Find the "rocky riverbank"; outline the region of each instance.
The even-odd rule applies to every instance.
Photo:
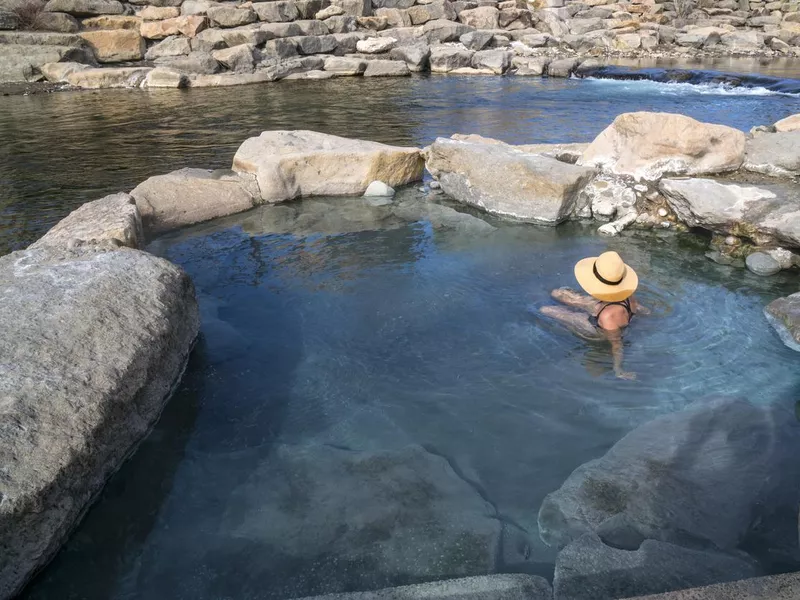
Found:
[[[187,169],[152,177],[131,190],[90,202],[73,212],[29,248],[0,258],[0,386],[6,399],[0,448],[6,467],[1,479],[0,525],[6,550],[0,558],[0,597],[11,597],[51,558],[109,478],[154,423],[182,371],[198,328],[198,310],[191,281],[179,268],[140,249],[155,236],[172,229],[306,196],[368,195],[382,211],[375,218],[388,219],[427,214],[444,224],[491,235],[493,228],[473,217],[394,200],[392,187],[422,181],[425,167],[435,177],[424,188],[507,219],[553,225],[568,219],[595,219],[602,234],[617,235],[627,227],[708,230],[713,236],[709,257],[720,262],[744,261],[752,272],[763,275],[799,265],[800,205],[795,178],[800,174],[800,116],[793,116],[749,134],[671,114],[624,113],[589,144],[514,146],[468,134],[439,139],[426,149],[399,147],[305,131],[269,131],[243,142],[228,172]],[[742,540],[782,532],[774,544],[789,562],[798,561],[796,535],[787,536],[782,518],[796,519],[795,477],[796,423],[783,412],[730,400],[711,402],[644,426],[623,439],[603,458],[579,468],[540,508],[542,539],[560,550],[555,579],[555,598],[575,598],[591,587],[602,598],[645,593],[758,575],[764,569],[741,548]],[[326,459],[348,463],[352,477],[371,477],[375,469],[427,471],[426,497],[461,498],[472,516],[466,521],[455,520],[438,542],[447,560],[425,560],[420,572],[431,578],[486,574],[499,564],[505,532],[489,506],[443,460],[418,447],[388,458],[325,450]],[[800,312],[795,296],[773,302],[766,311],[788,344],[800,344]],[[390,572],[404,545],[375,522],[381,542],[370,555]],[[441,524],[444,517],[408,511],[406,505],[386,508],[425,530],[431,518]],[[318,469],[319,457],[301,457],[286,447],[286,462],[307,470]],[[269,527],[284,523],[282,494],[271,486],[277,516]],[[464,536],[480,541],[479,552],[465,553]],[[263,514],[263,506],[249,506],[242,513]],[[776,518],[780,527],[757,529]],[[741,182],[742,178],[761,177],[759,184]],[[362,473],[352,465],[373,465]]]
[[[415,72],[568,76],[582,67],[597,66],[597,57],[618,56],[672,57],[729,56],[800,57],[800,4],[791,0],[768,2],[761,0],[582,0],[285,0],[258,2],[199,0],[48,0],[0,0],[0,84],[42,81],[89,89],[123,87],[168,88],[238,85],[276,81],[282,79],[320,79],[345,76],[403,76]]]

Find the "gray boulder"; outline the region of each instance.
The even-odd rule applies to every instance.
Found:
[[[74,62],[86,64],[95,64],[95,59],[91,49],[66,46],[0,44],[0,83],[15,82],[35,81],[41,78],[40,71],[45,64],[61,62]]]
[[[268,23],[283,22],[288,22],[296,20],[300,18],[300,13],[294,0],[278,0],[280,1],[260,2],[254,3],[253,8],[257,14],[259,19]]]
[[[374,60],[369,62],[364,74],[365,77],[395,77],[410,76],[410,71],[405,62],[392,60]]]
[[[789,347],[800,352],[800,293],[796,293],[783,298],[777,299],[768,304],[765,309],[765,313],[770,323],[778,333],[784,343]]]
[[[367,66],[366,61],[354,58],[336,57],[329,57],[325,59],[324,70],[335,74],[338,76],[351,76],[363,74]]]
[[[65,13],[79,17],[88,17],[100,15],[119,15],[124,13],[124,7],[121,2],[114,0],[49,0],[44,9],[45,12],[56,12]]]
[[[511,64],[511,53],[505,50],[499,49],[492,49],[488,50],[482,50],[474,53],[471,60],[471,67],[478,69],[490,70],[493,74],[500,75],[506,72],[509,68]]]
[[[239,8],[224,5],[222,6],[213,6],[208,9],[207,16],[219,27],[231,28],[246,25],[254,22],[259,19],[253,9],[249,8]]]
[[[780,263],[768,254],[761,252],[755,252],[747,256],[745,262],[747,269],[757,275],[764,276],[771,276],[781,271],[781,267]]]
[[[137,204],[144,225],[148,233],[156,233],[248,210],[258,203],[259,195],[257,186],[251,177],[238,175],[227,171],[213,171],[185,168],[165,175],[155,176],[138,185],[131,193]]]
[[[182,56],[188,56],[191,52],[191,45],[189,39],[182,36],[170,36],[150,47],[145,56],[146,60],[153,61],[163,58]]]
[[[168,67],[177,71],[193,74],[213,74],[219,72],[221,67],[218,61],[214,59],[211,53],[195,51],[186,56],[167,56],[159,58],[155,61],[158,65]]]
[[[98,247],[72,249],[51,247],[18,251],[0,258],[0,394],[3,400],[0,446],[3,474],[0,528],[4,550],[0,555],[0,597],[12,598],[35,572],[47,564],[104,486],[157,420],[186,363],[199,323],[193,285],[185,273],[170,262],[136,250],[102,251]]]
[[[800,246],[800,192],[795,185],[769,185],[751,186],[721,183],[710,179],[663,179],[658,186],[680,220],[691,227],[701,227],[720,234],[743,236],[751,239],[760,244],[784,243],[788,246]]]
[[[66,13],[50,12],[42,12],[36,17],[35,26],[38,30],[51,32],[72,33],[77,33],[80,29],[80,24],[74,17]]]
[[[20,20],[16,13],[1,6],[0,7],[0,30],[16,30],[20,25]]]
[[[234,47],[213,51],[211,56],[218,62],[230,71],[239,72],[253,72],[256,63],[260,58],[260,54],[253,44],[243,44]]]
[[[454,42],[458,41],[461,36],[476,29],[467,25],[446,20],[433,20],[426,23],[423,27],[423,35],[429,44],[439,43]],[[392,34],[396,33],[393,30]]]
[[[357,28],[357,22],[356,17],[345,15],[340,15],[326,18],[324,22],[331,34],[345,34],[355,32]]]
[[[556,600],[600,600],[634,597],[754,577],[760,574],[754,564],[746,558],[724,554],[709,550],[694,550],[667,543],[647,539],[636,550],[622,550],[604,544],[596,535],[588,534],[576,540],[559,553],[556,563],[554,582],[554,595]]]
[[[776,133],[767,133],[748,139],[746,143],[745,159],[742,168],[748,171],[781,177],[790,177],[800,174],[800,130]]]
[[[447,73],[458,69],[470,67],[473,53],[460,45],[455,45],[451,46],[445,45],[438,45],[431,48],[430,61],[430,68],[432,72],[441,73]]]
[[[567,58],[550,61],[547,65],[547,75],[551,77],[568,78],[580,63],[580,60],[575,58]]]
[[[430,21],[442,19],[454,22],[457,16],[450,0],[433,0],[433,2],[414,6],[408,9],[407,13],[411,21],[411,25],[422,25]]]
[[[491,32],[485,31],[474,31],[463,35],[459,39],[460,42],[469,49],[473,51],[479,51],[488,47],[491,43],[494,36]]]
[[[29,247],[31,248],[60,247],[65,248],[88,244],[107,243],[116,246],[126,246],[132,248],[138,248],[144,245],[144,236],[140,214],[132,197],[128,194],[118,193],[84,204],[60,221],[41,238]]]
[[[393,187],[411,183],[422,178],[424,165],[420,151],[415,148],[389,146],[375,142],[349,139],[315,132],[314,131],[268,131],[243,143],[234,155],[233,168],[237,172],[256,175],[262,199],[269,202],[279,202],[302,196],[335,195],[362,195],[371,181],[380,180]]]
[[[410,45],[405,45],[393,48],[389,53],[389,58],[393,60],[400,60],[405,62],[411,72],[419,72],[426,71],[430,66],[430,58],[431,50],[429,45],[423,42]]]
[[[635,429],[619,441],[601,458],[588,462],[575,470],[559,489],[545,497],[539,513],[540,536],[549,545],[561,548],[588,533],[595,533],[616,547],[634,551],[645,538],[696,548],[714,547],[722,551],[734,551],[760,516],[785,505],[795,506],[800,492],[800,476],[796,459],[800,446],[800,427],[792,413],[781,406],[756,406],[741,400],[719,399],[699,403],[683,411],[665,415]]]
[[[338,45],[336,38],[332,35],[326,35],[322,36],[302,36],[290,39],[295,45],[300,55],[324,54],[333,53],[336,49]]]
[[[302,31],[296,23],[282,22],[278,22],[274,23],[269,23],[261,24],[259,28],[262,31],[268,34],[268,39],[293,37],[302,35]]]
[[[490,144],[439,138],[429,148],[426,167],[440,182],[444,191],[459,201],[482,209],[490,213],[525,221],[554,225],[568,218],[573,210],[580,191],[595,173],[592,169],[570,165],[548,157],[527,153],[505,144]]]
[[[278,39],[267,41],[261,52],[263,57],[266,59],[277,59],[281,60],[297,56],[298,54],[296,45],[294,41],[297,38],[288,38],[286,39],[280,38]]]

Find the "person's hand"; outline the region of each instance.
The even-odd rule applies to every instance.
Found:
[[[633,372],[620,371],[616,373],[617,378],[623,379],[626,380],[636,380],[637,376],[634,372]]]

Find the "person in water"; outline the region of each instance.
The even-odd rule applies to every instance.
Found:
[[[614,371],[618,378],[635,379],[635,374],[622,370],[623,356],[622,333],[630,324],[635,315],[649,313],[633,296],[638,286],[638,276],[632,268],[624,263],[616,252],[608,251],[597,257],[585,258],[576,264],[574,270],[576,279],[588,296],[567,288],[560,288],[552,291],[552,298],[568,306],[545,306],[540,309],[542,313],[559,321],[579,336],[592,340],[605,339],[611,343]]]

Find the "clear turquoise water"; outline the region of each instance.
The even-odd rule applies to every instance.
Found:
[[[236,525],[257,517],[252,508],[264,502],[252,482],[275,467],[277,445],[344,448],[361,451],[393,450],[417,443],[446,458],[486,496],[505,523],[504,553],[497,570],[552,575],[555,552],[539,542],[536,521],[540,501],[582,463],[597,457],[634,426],[705,397],[721,395],[792,406],[800,388],[796,353],[786,348],[764,320],[764,302],[797,286],[795,275],[764,279],[705,260],[702,241],[691,235],[641,234],[610,240],[574,224],[555,229],[504,225],[488,235],[434,227],[427,221],[354,223],[338,216],[358,214],[357,200],[335,199],[327,217],[309,227],[326,233],[274,233],[272,206],[169,235],[150,248],[184,267],[195,281],[203,315],[202,335],[181,386],[152,435],[113,481],[56,561],[29,589],[26,598],[285,598],[345,589],[365,589],[410,582],[373,570],[368,560],[340,565],[310,532],[297,532],[305,552],[288,562],[274,550],[282,541],[268,528],[244,539]],[[655,314],[637,319],[625,339],[625,366],[639,375],[635,382],[614,379],[607,345],[588,345],[536,314],[554,287],[572,284],[573,262],[610,248],[618,250],[641,275],[641,299]],[[320,201],[299,203],[301,213]]]

